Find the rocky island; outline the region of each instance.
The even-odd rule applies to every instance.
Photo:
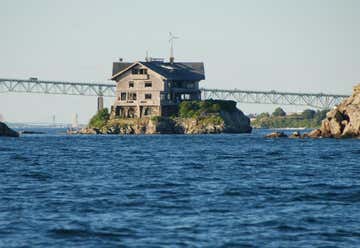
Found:
[[[242,113],[236,106],[236,101],[211,100],[185,101],[179,104],[178,114],[170,117],[162,117],[158,116],[137,118],[125,118],[113,117],[106,108],[98,112],[90,121],[88,127],[81,130],[77,133],[84,134],[200,134],[223,133],[250,133],[252,130],[249,118]]]
[[[307,136],[314,138],[324,137],[327,138],[360,138],[360,84],[355,86],[353,90],[353,94],[336,107],[327,113],[326,118],[322,122],[321,127],[310,132]]]
[[[0,136],[17,137],[19,137],[19,133],[9,128],[5,123],[1,122],[0,123]]]

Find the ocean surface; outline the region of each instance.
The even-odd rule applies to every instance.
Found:
[[[253,134],[190,135],[108,136],[68,136],[53,130],[41,135],[24,135],[19,138],[0,138],[0,247],[348,247],[360,247],[360,140],[313,139],[264,139],[263,135],[271,130],[254,130]]]

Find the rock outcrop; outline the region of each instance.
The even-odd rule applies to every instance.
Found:
[[[201,134],[224,133],[249,133],[253,130],[250,125],[250,119],[246,116],[238,109],[236,107],[236,102],[232,101],[227,101],[210,100],[206,101],[190,102],[191,106],[178,117],[163,117],[123,118],[114,118],[106,120],[102,126],[97,128],[85,128],[76,133],[85,134],[168,134]]]
[[[1,122],[0,123],[0,136],[17,137],[19,137],[19,133],[9,128],[5,123]]]
[[[353,94],[332,110],[327,113],[326,118],[322,122],[321,128],[313,131],[308,134],[307,133],[307,137],[316,138],[322,137],[327,138],[360,138],[360,84],[354,87]]]
[[[198,119],[196,118],[177,118],[179,117],[171,118],[164,117],[150,118],[141,118],[117,119],[109,120],[107,124],[100,129],[86,127],[77,132],[79,134],[203,134],[226,133],[250,133],[252,129],[245,118],[236,113],[232,115],[226,115],[225,119],[214,117],[210,117]],[[238,122],[241,120],[246,120],[244,121]]]
[[[265,135],[265,138],[286,138],[288,137],[285,133],[281,132],[275,132]]]
[[[289,137],[290,138],[303,138],[303,137],[300,132],[296,131],[292,133]]]

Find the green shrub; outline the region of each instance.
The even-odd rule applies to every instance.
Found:
[[[179,117],[186,118],[196,118],[209,115],[210,114],[218,114],[222,111],[227,112],[232,112],[237,111],[236,105],[236,101],[216,100],[206,100],[202,101],[185,101],[179,104]]]
[[[153,116],[149,119],[151,119],[151,121],[155,122],[159,122],[163,120],[164,119],[160,116]]]
[[[314,118],[314,117],[316,113],[316,111],[309,109],[307,109],[303,111],[302,114],[301,114],[304,119],[310,119]]]
[[[108,121],[110,116],[109,112],[107,108],[104,108],[96,113],[90,120],[89,125],[90,128],[97,128],[101,129],[102,127],[106,125],[107,121]]]
[[[270,114],[266,112],[264,112],[260,114],[255,118],[258,119],[269,118],[270,116]]]
[[[281,108],[279,107],[277,108],[276,108],[272,114],[272,116],[277,117],[282,116],[286,116],[286,112]]]

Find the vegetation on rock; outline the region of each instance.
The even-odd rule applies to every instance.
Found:
[[[91,119],[89,123],[89,127],[92,128],[96,128],[100,129],[105,126],[108,121],[110,117],[110,116],[109,112],[107,108],[105,108],[103,109],[98,111]]]
[[[230,112],[234,112],[237,111],[236,105],[236,101],[214,100],[206,100],[202,101],[185,101],[179,104],[179,117],[182,118],[197,118],[207,116],[213,114],[220,114],[220,111]]]
[[[220,100],[210,100],[198,101],[186,101],[182,102],[179,106],[179,117],[184,123],[188,119],[195,121],[196,124],[187,125],[189,130],[195,129],[195,130],[188,132],[197,132],[196,129],[202,130],[201,132],[235,132],[233,133],[242,132],[251,132],[250,120],[236,107],[236,101]]]
[[[285,111],[280,108],[277,108],[272,115],[267,113],[263,113],[257,116],[255,120],[252,121],[252,126],[259,128],[315,128],[320,127],[322,121],[326,116],[328,110],[316,111],[308,109],[303,111],[302,113],[296,114],[287,115]],[[285,115],[282,114],[285,113]]]

